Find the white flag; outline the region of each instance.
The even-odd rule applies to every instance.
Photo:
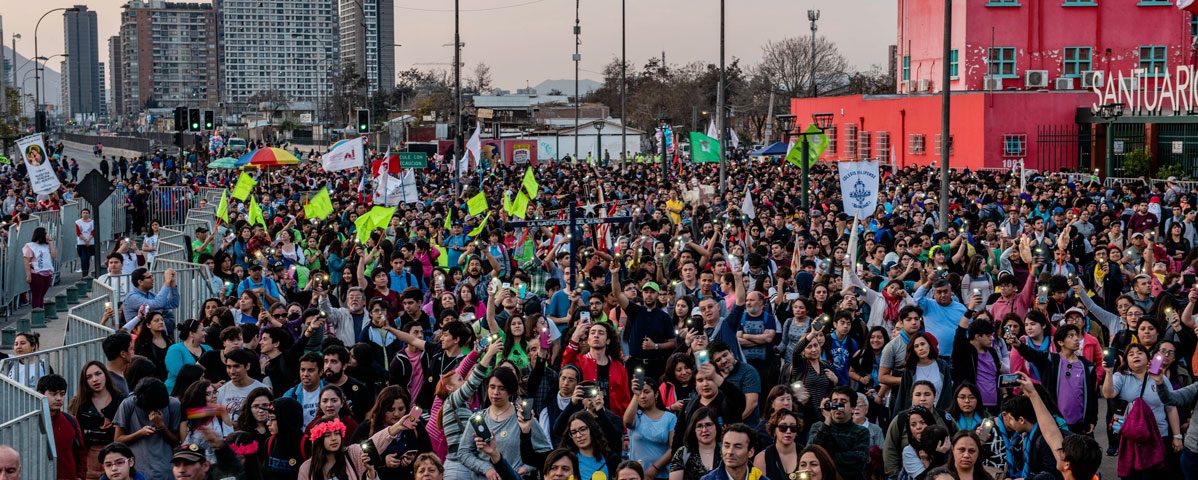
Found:
[[[709,122],[708,128],[706,134],[709,137],[716,138],[714,139],[720,140],[719,136],[718,131],[715,125],[715,121],[713,120]]]
[[[375,197],[375,204],[390,206],[397,205],[402,199],[402,185],[401,180],[390,175],[385,170],[381,170],[379,175],[375,180],[378,194]]]
[[[324,170],[328,172],[340,171],[353,168],[362,167],[364,160],[364,141],[362,137],[352,139],[344,140],[335,143],[329,152],[322,156],[322,165]]]
[[[844,212],[849,215],[860,218],[870,217],[876,212],[879,189],[879,164],[877,160],[872,161],[842,162],[838,164]]]
[[[729,139],[730,145],[734,148],[739,148],[739,140],[738,136],[735,131],[735,129],[730,129],[730,141]]]
[[[467,173],[472,168],[478,168],[482,165],[480,161],[481,155],[481,123],[478,123],[473,134],[466,145],[466,151],[459,165],[459,172],[463,174]]]
[[[755,208],[751,194],[751,190],[748,188],[746,188],[744,197],[742,201],[741,208],[742,213],[750,218],[756,218]]]
[[[401,195],[403,203],[420,203],[418,188],[417,190],[416,177],[412,169],[408,169],[401,179]]]

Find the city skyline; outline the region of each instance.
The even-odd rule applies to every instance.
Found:
[[[490,65],[495,87],[513,90],[548,79],[572,79],[574,3],[567,0],[505,0],[499,5],[483,0],[461,0],[463,77],[479,62]],[[893,42],[897,28],[897,9],[893,0],[860,0],[856,2],[751,0],[748,6],[732,2],[726,4],[727,59],[741,58],[743,68],[760,60],[761,48],[767,41],[810,36],[805,10],[814,8],[822,10],[818,34],[835,42],[854,68],[887,65],[887,46]],[[651,4],[628,2],[627,45],[629,63],[638,66],[665,51],[668,63],[718,62],[719,3],[714,0],[691,1],[668,0]],[[394,53],[397,73],[408,69],[449,69],[452,64],[452,48],[443,45],[453,43],[453,6],[447,1],[445,7],[417,6],[409,1],[395,0],[395,43],[401,44]],[[582,2],[582,61],[580,78],[602,81],[602,67],[620,55],[620,2],[616,0]],[[119,34],[122,1],[47,0],[33,5],[23,3],[4,7],[6,43],[10,47],[12,33],[22,34],[16,48],[22,55],[33,57],[33,30],[38,18],[49,9],[79,4],[97,12],[99,39]],[[63,52],[61,12],[47,16],[38,30],[39,53],[44,57]],[[106,51],[100,53],[100,61],[111,64]],[[762,19],[761,11],[777,12]],[[667,34],[666,25],[674,26]]]

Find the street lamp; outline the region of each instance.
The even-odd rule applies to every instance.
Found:
[[[802,208],[805,212],[809,207],[809,137],[821,135],[830,128],[834,117],[832,113],[813,113],[812,118],[816,129],[812,131],[805,130],[797,131],[796,115],[777,115],[776,120],[784,136],[784,143],[789,144],[790,138],[796,135],[801,137],[801,151],[802,155],[801,166]]]
[[[597,131],[597,139],[596,156],[598,159],[598,164],[603,164],[602,134],[602,131],[606,125],[606,120],[602,118],[599,122],[594,125]]]
[[[69,53],[61,53],[45,57],[36,57],[35,60],[40,61],[43,71],[49,60],[58,57],[69,58]],[[44,82],[45,80],[44,74],[40,79],[40,87],[44,92],[45,88]]]
[[[44,113],[41,108],[41,91],[39,86],[40,76],[37,65],[35,64],[35,97],[35,127],[38,132],[42,132],[46,129]],[[34,57],[36,58],[40,56],[38,52],[38,41],[37,32],[41,22],[48,15],[57,11],[70,12],[79,12],[79,7],[60,7],[48,11],[43,14],[35,24],[34,37],[34,44],[35,48]]]
[[[1105,173],[1108,178],[1114,175],[1114,149],[1113,126],[1123,114],[1124,106],[1122,103],[1112,103],[1099,106],[1097,113],[1103,120],[1106,125],[1106,148]]]

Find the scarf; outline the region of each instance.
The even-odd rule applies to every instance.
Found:
[[[903,298],[902,296],[891,296],[883,288],[882,295],[886,303],[886,307],[883,316],[883,320],[892,324],[897,322]]]

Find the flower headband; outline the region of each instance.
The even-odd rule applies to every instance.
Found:
[[[237,455],[242,457],[256,454],[258,450],[258,442],[254,441],[250,443],[245,445],[230,444],[229,446],[232,451]]]
[[[336,432],[343,436],[346,434],[346,426],[338,419],[333,419],[333,420],[321,423],[313,427],[309,435],[309,440],[314,441],[323,438],[326,434]]]

